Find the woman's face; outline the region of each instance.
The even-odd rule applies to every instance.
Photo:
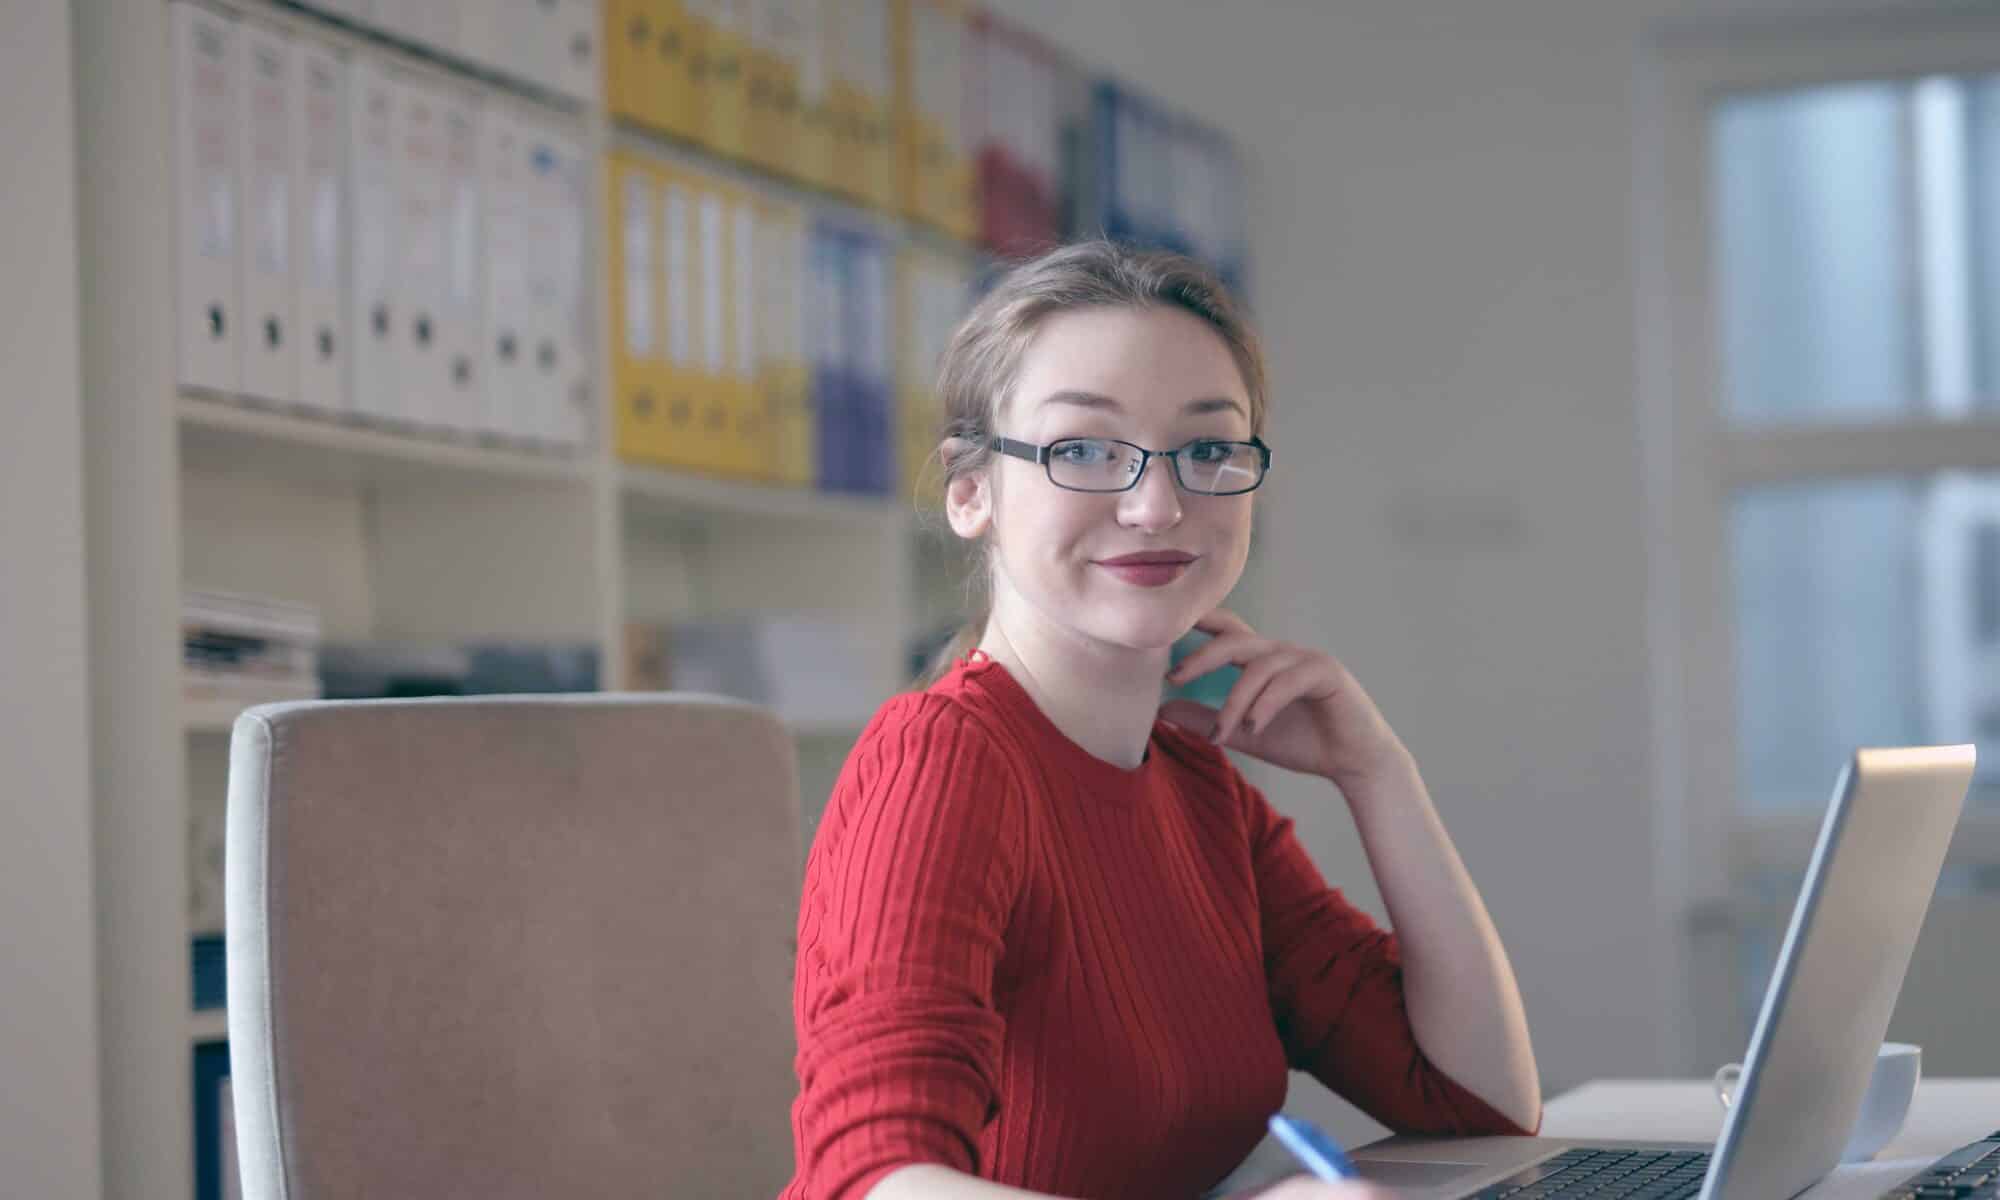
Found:
[[[1168,460],[1150,458],[1136,487],[1117,493],[1080,493],[1055,486],[1042,465],[997,453],[992,459],[993,487],[957,487],[952,522],[963,537],[992,533],[996,611],[1035,621],[1043,631],[1111,647],[1153,651],[1169,647],[1226,598],[1242,573],[1249,547],[1254,493],[1215,497],[1181,490]],[[1197,439],[1248,440],[1252,435],[1249,400],[1241,374],[1223,340],[1201,319],[1176,308],[1102,307],[1064,312],[1045,320],[1025,351],[1014,393],[1001,406],[996,433],[1041,446],[1067,437],[1105,437],[1167,451]]]

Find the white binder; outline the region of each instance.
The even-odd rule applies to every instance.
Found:
[[[555,37],[549,50],[550,86],[559,92],[594,105],[601,99],[603,73],[599,0],[557,0]]]
[[[240,380],[236,341],[240,319],[236,258],[239,244],[235,92],[239,73],[233,26],[224,17],[191,4],[177,2],[169,6],[174,64],[174,117],[177,373],[181,386],[233,394]]]
[[[448,240],[444,121],[445,97],[433,86],[405,77],[390,82],[396,99],[393,168],[395,184],[395,219],[400,247],[392,272],[392,307],[402,312],[393,329],[398,382],[391,419],[420,427],[441,427],[449,411],[449,397],[442,386],[447,372],[441,344]]]
[[[294,86],[291,112],[294,174],[291,227],[293,280],[295,285],[296,401],[305,407],[330,412],[346,411],[348,363],[352,354],[346,316],[347,298],[344,274],[347,260],[346,133],[346,68],[336,56],[303,40],[292,43]]]
[[[523,144],[523,302],[521,319],[524,337],[524,383],[516,397],[515,422],[522,437],[545,442],[553,439],[561,378],[560,323],[557,313],[557,224],[561,186],[557,151],[544,127],[530,120],[522,120]]]
[[[446,94],[442,99],[445,252],[440,296],[437,365],[442,371],[437,381],[440,410],[435,414],[445,426],[466,434],[478,434],[484,422],[483,372],[479,370],[482,345],[481,220],[478,112],[472,97]]]
[[[352,252],[349,303],[351,409],[372,422],[392,419],[400,412],[397,337],[403,318],[394,284],[399,271],[400,245],[397,224],[396,143],[398,94],[394,81],[367,57],[357,57],[351,64],[348,80],[349,245]]]
[[[528,235],[527,136],[513,116],[496,105],[483,112],[480,123],[483,230],[482,342],[483,412],[480,427],[484,432],[508,438],[524,436],[522,417],[529,410],[531,337],[528,331],[527,239]]]
[[[564,9],[568,0],[493,0],[502,11],[501,26],[503,70],[544,90],[558,90],[563,72]]]
[[[524,122],[527,196],[524,212],[528,230],[526,238],[526,315],[523,323],[530,339],[529,384],[522,392],[522,431],[536,440],[566,444],[577,440],[588,425],[589,381],[585,349],[587,320],[583,254],[585,233],[583,155],[567,138],[545,127]]]
[[[562,136],[551,140],[558,159],[557,271],[555,295],[559,360],[557,409],[552,433],[555,441],[566,446],[581,446],[589,440],[596,425],[592,363],[595,354],[589,233],[590,164],[581,144]]]
[[[462,58],[547,91],[594,102],[599,92],[599,0],[456,0],[456,51]]]
[[[296,329],[294,320],[290,189],[293,177],[292,94],[296,90],[289,48],[282,34],[248,23],[237,25],[241,66],[236,125],[242,205],[237,265],[243,318],[238,336],[239,392],[272,402],[288,403],[294,398]]]

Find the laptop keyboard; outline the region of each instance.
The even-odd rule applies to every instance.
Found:
[[[1698,1195],[1711,1158],[1709,1151],[1672,1151],[1576,1148],[1544,1161],[1474,1194],[1469,1200],[1557,1200],[1588,1195],[1593,1200],[1682,1200]]]
[[[1884,1200],[1985,1200],[2000,1194],[2000,1130],[1986,1138],[1966,1145],[1941,1157],[1928,1168],[1881,1195]]]

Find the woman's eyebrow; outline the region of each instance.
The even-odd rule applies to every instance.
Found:
[[[1125,409],[1116,399],[1106,395],[1075,389],[1062,389],[1047,395],[1042,402],[1042,406],[1063,405],[1122,413]],[[1188,416],[1233,410],[1248,416],[1241,403],[1225,395],[1195,399],[1188,402],[1182,411]]]

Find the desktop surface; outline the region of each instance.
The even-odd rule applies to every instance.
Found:
[[[1800,1195],[1807,1200],[1872,1200],[1951,1150],[2000,1130],[2000,1078],[1926,1078],[1921,1082],[1902,1131],[1871,1163],[1839,1166],[1834,1173]],[[1548,1137],[1629,1140],[1712,1141],[1720,1135],[1724,1113],[1708,1080],[1599,1080],[1585,1084],[1547,1101],[1541,1134]]]

